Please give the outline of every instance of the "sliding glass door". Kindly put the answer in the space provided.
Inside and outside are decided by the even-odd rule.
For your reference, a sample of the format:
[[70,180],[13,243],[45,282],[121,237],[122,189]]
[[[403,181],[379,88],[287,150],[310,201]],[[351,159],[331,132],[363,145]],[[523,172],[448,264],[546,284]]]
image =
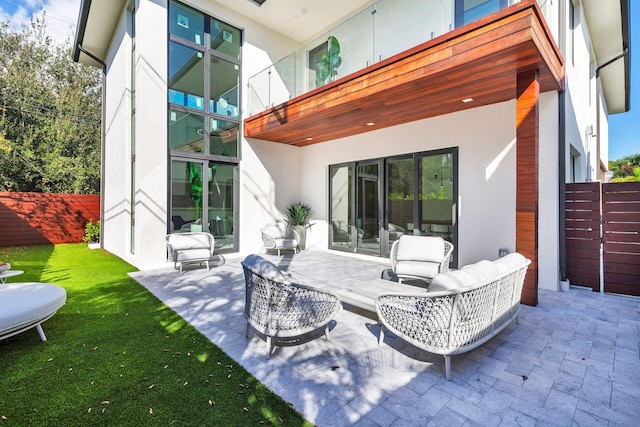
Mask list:
[[195,232],[206,231],[214,235],[216,251],[223,252],[232,252],[237,250],[237,226],[236,222],[237,218],[237,190],[234,184],[237,180],[237,169],[235,165],[202,160],[173,159],[171,163],[171,210],[170,214],[171,222],[171,233]]
[[356,220],[356,225],[358,233],[360,237],[357,241],[357,251],[376,254],[380,253],[380,232],[382,212],[381,198],[380,191],[381,185],[379,172],[381,168],[378,162],[365,163],[358,164],[357,169]]
[[384,256],[388,256],[392,244],[404,234],[440,236],[456,245],[457,235],[456,220],[457,178],[457,148],[410,154],[388,158],[330,166],[330,193],[331,221],[329,246],[333,249]]

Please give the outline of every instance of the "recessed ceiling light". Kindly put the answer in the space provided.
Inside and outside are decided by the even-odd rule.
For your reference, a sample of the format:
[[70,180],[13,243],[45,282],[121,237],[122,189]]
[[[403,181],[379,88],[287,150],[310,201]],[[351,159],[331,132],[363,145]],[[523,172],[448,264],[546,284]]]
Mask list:
[[376,124],[373,122],[368,122],[364,124],[367,126],[373,126]]
[[308,137],[307,136],[306,141],[311,141],[314,139],[312,137]]
[[461,101],[464,103],[468,103],[474,101],[474,99],[472,98],[466,98]]

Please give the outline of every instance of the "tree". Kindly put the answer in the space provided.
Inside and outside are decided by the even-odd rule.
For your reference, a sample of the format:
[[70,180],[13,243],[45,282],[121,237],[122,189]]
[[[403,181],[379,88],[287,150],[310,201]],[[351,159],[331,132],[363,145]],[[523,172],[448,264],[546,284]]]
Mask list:
[[64,44],[55,44],[46,34],[46,21],[32,18],[31,23],[20,30],[12,29],[6,22],[0,25],[0,191],[19,191],[73,193],[95,193],[99,192],[100,167],[100,153],[101,77],[100,70],[74,63],[71,58],[71,43],[69,39]]
[[632,182],[636,181],[640,182],[640,154],[632,154],[615,161],[609,161],[609,170],[615,173],[611,182]]

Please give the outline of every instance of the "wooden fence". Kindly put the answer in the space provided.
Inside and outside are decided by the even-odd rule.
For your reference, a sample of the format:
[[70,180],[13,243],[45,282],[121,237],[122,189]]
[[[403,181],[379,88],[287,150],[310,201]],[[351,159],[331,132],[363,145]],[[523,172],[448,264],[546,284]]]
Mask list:
[[609,292],[640,296],[640,183],[618,183],[602,184],[598,182],[566,184],[565,226],[566,274],[572,284],[591,288],[595,291],[600,291],[601,276],[603,279],[604,291]]
[[609,292],[640,296],[640,183],[636,182],[622,183],[604,184],[602,193],[603,197],[602,209],[603,235],[604,291]]
[[94,222],[100,220],[100,196],[95,194],[88,195],[72,194],[24,193],[0,192],[0,247],[23,245],[70,243],[82,242],[85,225],[90,219]]
[[601,231],[600,226],[601,212],[601,188],[599,182],[590,182],[588,183],[578,183],[566,184],[565,219],[566,274],[572,284],[591,288],[595,291],[600,291],[600,245]]

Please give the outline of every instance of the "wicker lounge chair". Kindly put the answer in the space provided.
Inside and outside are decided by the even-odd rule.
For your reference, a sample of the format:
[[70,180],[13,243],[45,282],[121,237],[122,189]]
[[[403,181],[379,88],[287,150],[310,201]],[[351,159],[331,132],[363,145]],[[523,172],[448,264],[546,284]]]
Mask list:
[[330,292],[295,283],[271,262],[257,255],[249,255],[242,263],[244,271],[246,288],[246,295],[244,315],[247,320],[246,335],[248,339],[251,326],[260,333],[266,335],[267,357],[269,359],[272,349],[272,338],[284,338],[297,337],[324,327],[326,339],[329,339],[329,323],[339,311],[341,307],[338,297]]
[[273,224],[269,224],[261,229],[262,237],[264,244],[266,250],[277,250],[279,257],[282,250],[293,250],[295,255],[297,251],[300,240],[299,234],[291,227],[284,223],[275,223]]
[[391,268],[394,274],[398,277],[400,282],[404,279],[419,279],[429,282],[438,274],[449,270],[449,262],[450,256],[453,250],[453,244],[439,237],[427,236],[402,235],[399,239],[394,242],[392,246],[390,256]]

